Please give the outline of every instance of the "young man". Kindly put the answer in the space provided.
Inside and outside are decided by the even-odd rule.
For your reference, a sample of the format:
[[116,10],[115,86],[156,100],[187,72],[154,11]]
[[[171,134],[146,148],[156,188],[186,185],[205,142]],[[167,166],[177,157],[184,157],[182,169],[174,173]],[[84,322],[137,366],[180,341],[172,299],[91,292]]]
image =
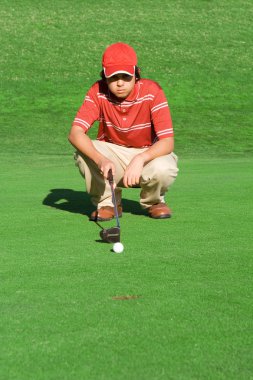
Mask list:
[[[75,157],[76,163],[86,182],[86,188],[96,209],[90,216],[90,220],[106,221],[114,218],[114,209],[112,201],[111,189],[108,180],[108,173],[111,169],[114,177],[116,198],[119,215],[122,216],[121,193],[121,187],[140,187],[140,205],[147,210],[150,217],[157,219],[167,218],[171,216],[171,211],[165,202],[165,194],[177,175],[177,158],[173,151],[174,147],[173,128],[169,108],[163,91],[157,83],[147,79],[141,79],[139,70],[137,66],[137,57],[133,47],[121,42],[110,45],[105,51],[102,58],[102,80],[96,82],[89,90],[74,120],[69,136],[69,141],[77,150]],[[86,133],[96,120],[100,122],[96,141],[92,141]]]

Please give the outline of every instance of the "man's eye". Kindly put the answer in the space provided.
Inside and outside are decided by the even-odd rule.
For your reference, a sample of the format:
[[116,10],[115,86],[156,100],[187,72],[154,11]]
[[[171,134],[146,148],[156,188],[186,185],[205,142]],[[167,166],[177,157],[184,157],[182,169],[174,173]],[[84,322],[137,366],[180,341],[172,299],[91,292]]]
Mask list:
[[132,78],[133,77],[127,74],[124,74],[123,79],[126,81],[130,81]]

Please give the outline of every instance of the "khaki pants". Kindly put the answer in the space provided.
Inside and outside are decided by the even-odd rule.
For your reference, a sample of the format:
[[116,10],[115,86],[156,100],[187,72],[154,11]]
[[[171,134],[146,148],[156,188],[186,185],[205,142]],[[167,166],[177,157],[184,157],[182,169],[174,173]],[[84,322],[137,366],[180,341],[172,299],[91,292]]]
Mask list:
[[[151,161],[144,166],[139,185],[141,189],[140,196],[140,203],[143,208],[147,208],[156,203],[164,202],[164,196],[168,189],[174,181],[178,173],[177,162],[177,156],[172,152],[171,154],[159,157]],[[110,186],[108,181],[105,180],[97,166],[92,160],[76,151],[74,158],[81,174],[85,178],[87,191],[91,196],[91,201],[98,209],[103,206],[113,206]],[[121,188],[124,187],[122,180],[126,168],[134,156],[145,151],[148,148],[129,148],[105,142],[94,140],[93,143],[96,149],[109,159],[114,162],[116,169],[114,180],[116,184],[115,193],[117,204],[121,204]]]

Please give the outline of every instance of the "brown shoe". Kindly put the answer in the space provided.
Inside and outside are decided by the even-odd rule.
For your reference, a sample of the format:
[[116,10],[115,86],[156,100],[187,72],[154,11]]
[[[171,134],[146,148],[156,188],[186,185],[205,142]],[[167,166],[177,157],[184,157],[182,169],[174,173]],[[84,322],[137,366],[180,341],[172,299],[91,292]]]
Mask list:
[[[114,218],[115,217],[114,208],[115,207],[107,206],[103,206],[97,210],[93,211],[90,217],[90,220],[93,221],[108,221]],[[122,215],[122,206],[120,205],[118,205],[118,216],[121,217]]]
[[151,218],[158,219],[170,218],[172,214],[171,210],[168,207],[165,203],[159,203],[151,206],[148,210],[149,215]]

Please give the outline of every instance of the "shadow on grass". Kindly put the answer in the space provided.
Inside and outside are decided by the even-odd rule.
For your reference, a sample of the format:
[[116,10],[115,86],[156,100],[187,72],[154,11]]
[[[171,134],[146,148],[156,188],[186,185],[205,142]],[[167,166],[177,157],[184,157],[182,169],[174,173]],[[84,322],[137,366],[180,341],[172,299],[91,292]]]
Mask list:
[[[77,191],[70,189],[51,189],[49,194],[45,198],[42,203],[47,206],[53,207],[59,210],[74,213],[78,213],[84,215],[90,216],[91,212],[95,209],[90,200],[90,197],[87,192],[81,191]],[[137,215],[142,215],[144,212],[138,202],[133,200],[123,199],[122,200],[123,211]]]

